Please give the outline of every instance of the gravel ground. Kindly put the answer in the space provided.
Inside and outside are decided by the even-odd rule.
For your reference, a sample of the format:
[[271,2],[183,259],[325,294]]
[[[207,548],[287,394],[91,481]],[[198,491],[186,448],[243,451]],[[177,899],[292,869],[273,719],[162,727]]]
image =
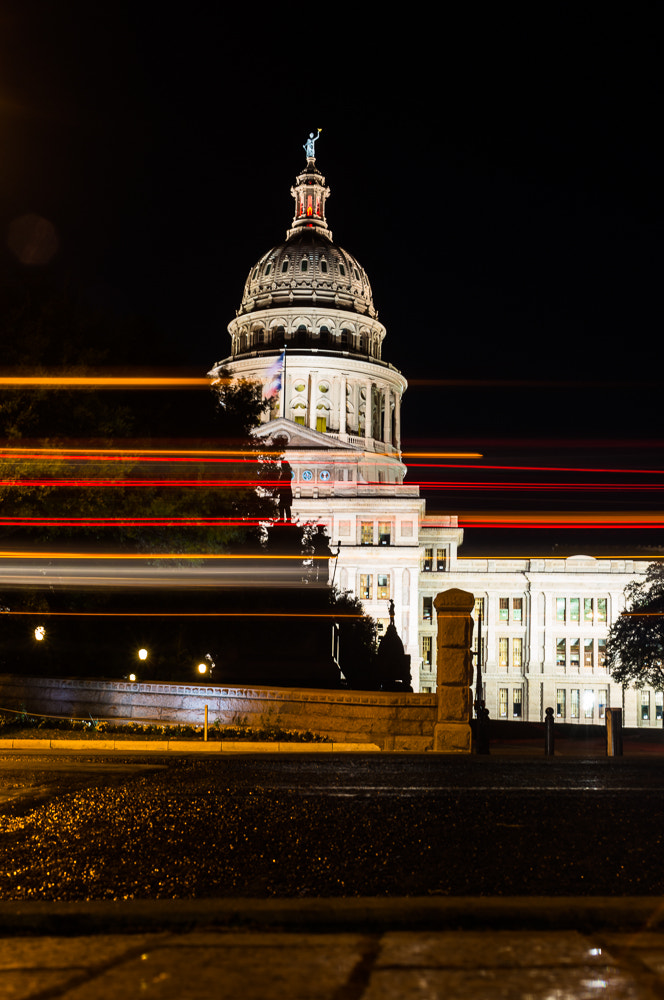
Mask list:
[[[412,895],[616,895],[664,894],[661,858],[664,821],[661,793],[575,789],[512,792],[486,787],[428,789],[421,793],[385,789],[358,793],[347,779],[335,783],[333,773],[327,791],[299,788],[294,764],[285,787],[269,787],[258,765],[245,763],[245,777],[238,781],[234,765],[176,759],[153,771],[128,774],[115,762],[116,771],[67,774],[56,794],[46,789],[44,802],[8,805],[0,819],[0,898],[55,900],[295,896]],[[11,762],[7,762],[1,776],[11,783]]]

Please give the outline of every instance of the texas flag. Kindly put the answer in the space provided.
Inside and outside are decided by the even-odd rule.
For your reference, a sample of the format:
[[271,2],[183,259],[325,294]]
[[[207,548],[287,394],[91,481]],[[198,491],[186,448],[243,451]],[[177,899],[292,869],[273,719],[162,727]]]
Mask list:
[[281,391],[282,380],[282,376],[285,360],[285,348],[267,371],[264,392],[264,397],[268,399],[274,398]]

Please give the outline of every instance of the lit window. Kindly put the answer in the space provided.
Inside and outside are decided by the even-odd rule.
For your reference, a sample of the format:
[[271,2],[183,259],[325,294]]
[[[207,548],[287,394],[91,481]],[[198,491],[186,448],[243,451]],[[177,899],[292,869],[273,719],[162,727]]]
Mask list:
[[571,689],[571,717],[578,720],[580,712],[580,693],[578,689]]
[[503,718],[507,717],[508,688],[499,688],[499,717]]
[[326,425],[326,416],[317,416],[316,421],[316,430],[321,433],[325,433],[327,428]]
[[519,668],[522,666],[522,639],[519,637],[512,640],[512,662],[514,667]]
[[566,666],[566,642],[565,638],[556,640],[556,667],[564,669]]
[[389,575],[378,574],[377,579],[377,597],[379,600],[384,599],[390,599],[390,579]]
[[318,387],[320,392],[323,393],[327,393],[329,390],[329,384],[323,382],[321,383],[320,383]]
[[661,690],[655,693],[655,719],[661,721],[663,717],[664,701],[664,694]]
[[509,647],[509,638],[499,638],[499,666],[504,667],[508,667]]
[[650,692],[646,690],[641,690],[641,721],[650,721]]
[[363,600],[372,600],[372,575],[360,575],[360,598]]
[[556,598],[556,617],[557,621],[562,622],[566,621],[566,598]]
[[305,422],[305,416],[296,414],[294,417],[294,422],[297,424],[304,426]]
[[602,667],[602,668],[606,666],[606,653],[607,639],[598,639],[597,661],[598,667]]
[[423,665],[430,670],[432,665],[432,636],[422,636],[422,653]]
[[598,717],[600,720],[604,720],[606,716],[607,694],[607,689],[600,689],[598,692]]
[[594,618],[593,611],[593,602],[592,598],[584,598],[584,621],[589,622],[593,622]]
[[362,521],[361,524],[361,532],[360,545],[373,545],[373,522]]
[[481,619],[484,623],[484,598],[476,598],[474,604],[474,614],[475,620],[479,621]]
[[566,714],[566,693],[565,689],[557,689],[556,700],[556,717],[565,719]]
[[584,666],[592,668],[594,665],[594,657],[593,655],[594,639],[584,639]]
[[523,612],[523,598],[513,598],[513,622],[522,622]]
[[570,598],[570,621],[576,622],[580,621],[580,598]]
[[433,548],[425,548],[424,553],[423,568],[422,566],[424,572],[431,572],[433,564]]
[[597,598],[597,607],[596,620],[599,622],[607,622],[607,602],[606,598]]
[[509,621],[509,598],[499,598],[499,621]]
[[378,522],[378,539],[379,545],[389,545],[391,541],[391,526],[390,522]]
[[433,606],[433,598],[425,596],[423,598],[423,610],[422,615],[423,621],[428,622],[432,622]]
[[438,572],[444,572],[446,569],[446,550],[441,548],[437,548],[436,568]]
[[594,711],[594,692],[591,690],[585,690],[583,693],[583,699],[584,717],[587,719],[592,719]]
[[570,640],[570,668],[579,670],[580,665],[580,639],[578,638]]
[[522,688],[515,688],[513,691],[513,718],[522,718]]

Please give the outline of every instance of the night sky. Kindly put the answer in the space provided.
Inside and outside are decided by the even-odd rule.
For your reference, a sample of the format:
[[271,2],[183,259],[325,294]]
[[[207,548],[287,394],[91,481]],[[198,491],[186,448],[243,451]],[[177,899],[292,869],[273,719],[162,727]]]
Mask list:
[[[52,223],[60,249],[42,267],[56,284],[73,285],[104,310],[146,318],[154,358],[200,374],[230,351],[226,325],[235,313],[250,266],[283,237],[292,217],[291,183],[305,161],[302,146],[309,131],[322,127],[316,161],[331,188],[327,217],[336,241],[354,254],[369,274],[380,319],[388,329],[383,354],[412,381],[402,410],[405,447],[475,442],[496,460],[507,454],[608,460],[613,442],[621,443],[620,464],[636,453],[653,467],[661,461],[661,44],[653,5],[644,5],[628,22],[595,13],[594,5],[564,9],[542,7],[527,17],[497,10],[489,22],[478,7],[466,22],[447,14],[440,29],[418,18],[391,24],[362,13],[307,12],[288,3],[269,15],[193,2],[172,11],[157,3],[5,2],[0,13],[0,225],[8,236],[13,221],[32,212]],[[2,247],[0,265],[16,268],[11,249]],[[422,386],[420,379],[461,380],[462,384]]]

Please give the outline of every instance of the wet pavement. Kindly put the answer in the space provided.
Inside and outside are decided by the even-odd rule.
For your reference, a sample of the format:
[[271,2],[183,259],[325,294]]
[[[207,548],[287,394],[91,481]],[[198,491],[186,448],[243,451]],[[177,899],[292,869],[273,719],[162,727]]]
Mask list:
[[495,997],[505,1000],[587,1000],[610,996],[611,1000],[654,1000],[664,994],[664,935],[642,909],[624,903],[624,929],[618,930],[596,910],[594,931],[578,925],[585,901],[557,910],[551,926],[542,926],[542,910],[529,911],[527,902],[481,913],[473,901],[459,902],[454,920],[482,925],[454,930],[447,925],[452,914],[429,912],[429,925],[403,930],[404,910],[418,911],[416,900],[355,907],[331,902],[326,916],[323,901],[316,912],[307,914],[308,928],[287,925],[299,922],[277,902],[252,913],[238,906],[233,917],[238,926],[216,926],[213,911],[186,914],[189,928],[162,927],[158,919],[143,916],[143,930],[66,936],[46,933],[29,937],[20,933],[0,938],[0,995],[7,998],[78,1000],[116,1000],[121,994],[129,997],[237,1000],[422,1000],[434,998],[480,1000]]

